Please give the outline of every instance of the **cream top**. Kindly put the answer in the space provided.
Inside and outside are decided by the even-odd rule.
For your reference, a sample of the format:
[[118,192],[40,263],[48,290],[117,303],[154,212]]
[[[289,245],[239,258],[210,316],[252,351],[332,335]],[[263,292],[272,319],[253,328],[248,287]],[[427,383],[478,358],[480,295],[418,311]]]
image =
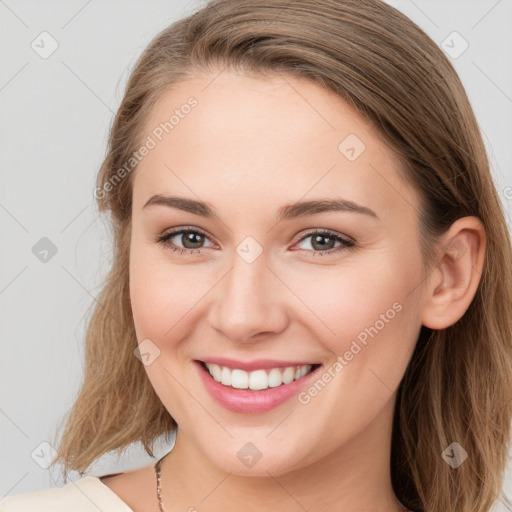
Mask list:
[[62,487],[58,487],[24,493],[5,497],[0,499],[0,512],[96,512],[100,510],[104,512],[135,512],[123,500],[101,481],[99,476],[86,476],[74,482],[70,482]]

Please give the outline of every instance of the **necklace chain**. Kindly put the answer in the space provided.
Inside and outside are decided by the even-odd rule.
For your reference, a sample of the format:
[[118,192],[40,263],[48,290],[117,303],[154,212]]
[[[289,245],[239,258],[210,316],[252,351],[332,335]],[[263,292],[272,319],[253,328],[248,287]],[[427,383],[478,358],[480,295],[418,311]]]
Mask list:
[[[164,507],[162,494],[161,483],[161,467],[163,460],[168,454],[159,459],[155,465],[155,469],[157,481],[157,495],[159,506],[160,512],[166,512]],[[403,504],[399,502],[404,511],[409,511]]]
[[167,454],[158,460],[159,461],[155,464],[155,468],[157,480],[157,495],[159,506],[159,508],[160,512],[165,512],[165,508],[163,504],[162,492],[161,485],[161,467],[163,460]]

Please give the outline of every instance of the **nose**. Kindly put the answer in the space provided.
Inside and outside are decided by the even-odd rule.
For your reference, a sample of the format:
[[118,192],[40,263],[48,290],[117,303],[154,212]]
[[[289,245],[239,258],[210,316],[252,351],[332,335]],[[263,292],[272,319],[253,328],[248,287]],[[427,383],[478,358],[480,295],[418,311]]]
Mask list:
[[290,293],[269,267],[265,252],[250,264],[237,254],[234,254],[231,268],[215,288],[214,300],[209,312],[209,325],[221,333],[230,340],[238,342],[252,342],[278,334],[284,330],[289,320],[286,291]]

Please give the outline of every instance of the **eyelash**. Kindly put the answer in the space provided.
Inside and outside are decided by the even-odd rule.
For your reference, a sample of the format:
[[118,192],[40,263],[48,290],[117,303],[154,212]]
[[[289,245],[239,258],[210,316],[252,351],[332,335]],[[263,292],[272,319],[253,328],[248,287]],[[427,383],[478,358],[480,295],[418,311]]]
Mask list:
[[[299,243],[313,235],[319,235],[328,237],[333,239],[337,242],[341,242],[342,245],[325,251],[317,251],[305,249],[297,249],[300,251],[305,251],[311,253],[313,257],[333,254],[345,249],[353,249],[356,245],[355,241],[351,239],[342,237],[331,231],[324,229],[309,232],[295,243]],[[178,253],[181,255],[189,255],[193,253],[201,252],[202,248],[190,249],[178,247],[167,240],[177,235],[188,233],[193,233],[200,234],[206,237],[208,236],[202,230],[188,228],[178,228],[156,238],[155,242],[162,244],[165,248]]]

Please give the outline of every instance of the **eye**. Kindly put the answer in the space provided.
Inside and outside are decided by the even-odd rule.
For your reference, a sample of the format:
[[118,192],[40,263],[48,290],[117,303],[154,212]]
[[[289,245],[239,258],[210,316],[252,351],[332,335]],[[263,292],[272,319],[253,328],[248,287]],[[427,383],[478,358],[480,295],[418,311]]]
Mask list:
[[[170,231],[158,237],[155,241],[163,245],[167,248],[180,254],[200,253],[204,246],[205,240],[209,240],[205,233],[196,228],[188,227],[182,227]],[[306,248],[298,249],[310,253],[312,256],[332,254],[348,248],[355,247],[355,241],[350,238],[341,236],[329,230],[316,230],[302,237],[299,241],[300,244],[311,237],[309,244],[312,249]],[[177,245],[176,242],[180,242],[182,246]],[[173,242],[174,237],[178,239]]]
[[[205,233],[201,231],[187,227],[188,228],[178,228],[164,234],[156,239],[156,242],[161,244],[173,251],[183,254],[187,254],[201,252],[199,249],[203,248],[202,245],[208,238]],[[182,248],[171,240],[177,237],[177,240],[183,244]]]
[[[355,241],[350,238],[341,236],[329,230],[317,230],[310,233],[300,239],[300,243],[311,237],[309,244],[313,249],[313,250],[305,249],[299,249],[302,250],[306,250],[311,253],[312,256],[322,255],[326,255],[338,252],[344,249],[355,247]],[[335,247],[336,243],[340,244],[336,247]]]

